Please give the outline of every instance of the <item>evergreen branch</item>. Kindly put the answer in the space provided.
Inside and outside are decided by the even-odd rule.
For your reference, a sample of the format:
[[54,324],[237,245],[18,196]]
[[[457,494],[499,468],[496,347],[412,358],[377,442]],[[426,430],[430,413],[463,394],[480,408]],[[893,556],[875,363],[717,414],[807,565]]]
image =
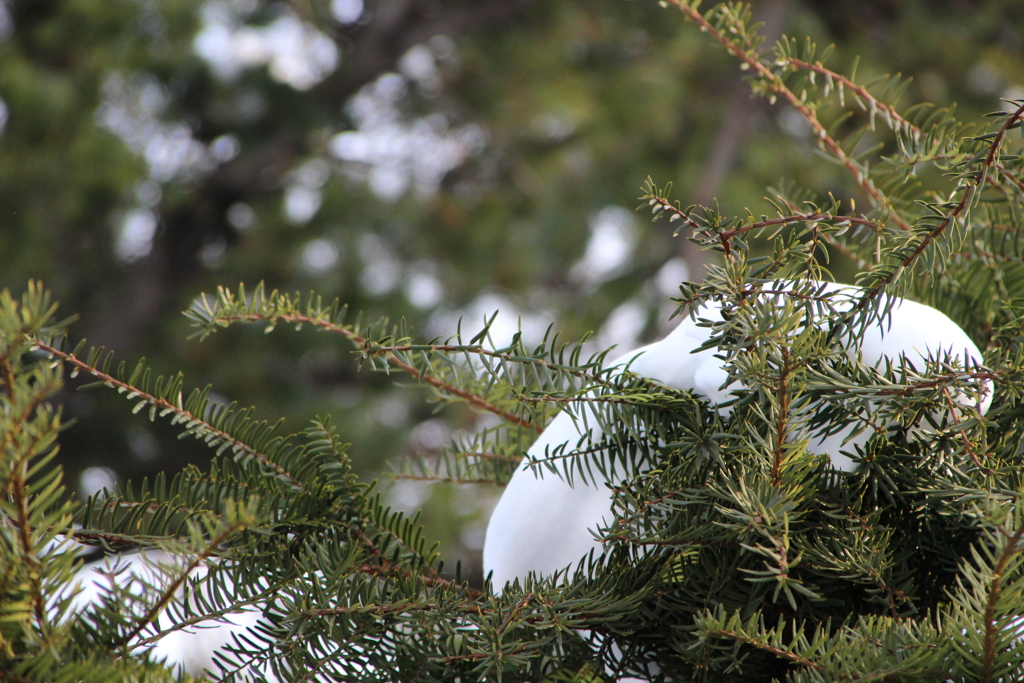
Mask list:
[[[816,223],[821,221],[841,228],[850,225],[858,227],[865,226],[877,233],[883,228],[877,221],[857,216],[838,215],[827,212],[815,212],[795,212],[789,215],[781,215],[775,218],[743,224],[731,229],[719,230],[714,236],[719,242],[726,257],[730,256],[732,252],[731,240],[739,235],[776,226],[783,226],[800,222]],[[669,222],[682,219],[696,232],[711,238],[712,225],[706,223],[702,224],[692,217],[690,211],[685,211],[678,205],[656,191],[652,182],[648,178],[648,188],[653,188],[655,192],[648,192],[644,197],[652,207],[655,214],[663,211],[670,215]],[[854,260],[864,262],[841,243],[826,234],[826,241]],[[819,232],[815,231],[816,239]]]
[[499,361],[512,362],[520,365],[541,367],[558,372],[562,372],[598,383],[615,386],[611,383],[581,367],[553,363],[542,358],[516,355],[497,350],[491,350],[479,345],[427,344],[409,344],[388,346],[384,345],[368,344],[366,340],[357,336],[359,340],[358,344],[363,347],[363,353],[368,356],[376,356],[412,352],[423,352],[430,353],[437,352],[446,354],[459,353],[471,354],[489,357]]
[[31,428],[30,421],[54,389],[53,385],[43,381],[40,386],[33,386],[27,401],[17,401],[17,378],[14,366],[7,357],[2,362],[9,403],[6,409],[10,410],[20,403],[24,404],[22,409],[16,414],[8,416],[6,428],[0,441],[0,457],[10,458],[10,473],[4,486],[4,495],[13,502],[16,518],[8,520],[16,530],[21,561],[25,562],[29,568],[27,580],[33,617],[40,632],[44,632],[47,628],[45,597],[42,591],[42,567],[33,539],[33,517],[30,507],[31,501],[29,460],[47,448],[59,424],[56,420],[51,421],[49,426],[53,431],[38,432]]
[[[380,347],[379,353],[391,365],[447,394],[461,398],[477,408],[496,415],[507,421],[533,430],[539,433],[543,431],[542,427],[500,408],[482,397],[439,379],[403,360],[392,350],[386,347]],[[273,323],[280,321],[299,325],[306,324],[346,337],[366,355],[373,356],[378,353],[378,348],[362,336],[345,326],[330,321],[312,317],[298,313],[282,313],[271,316],[253,313],[217,317],[216,322],[268,322]],[[454,347],[461,351],[469,350],[459,347]]]
[[[388,560],[382,560],[381,564],[362,564],[357,569],[360,573],[371,576],[409,579],[415,576],[411,572],[397,568]],[[465,586],[437,575],[435,570],[434,575],[430,576],[415,575],[416,579],[424,582],[427,586],[436,587],[441,587],[464,591],[472,599],[476,599],[484,595],[482,591]]]
[[742,61],[741,68],[752,69],[766,82],[769,89],[785,98],[807,121],[822,145],[847,169],[864,192],[878,205],[884,207],[892,220],[901,230],[910,231],[910,225],[897,213],[890,200],[880,191],[864,168],[852,157],[847,154],[819,120],[814,110],[806,104],[805,99],[798,97],[785,84],[779,75],[772,71],[753,51],[744,49],[721,32],[694,7],[684,0],[663,0],[682,11],[685,17],[699,26],[700,30],[707,33],[724,47],[730,54]]
[[776,486],[781,485],[781,468],[783,457],[783,452],[786,440],[789,415],[789,401],[788,388],[789,376],[792,370],[790,364],[789,347],[781,346],[782,366],[779,371],[778,380],[776,387],[776,398],[779,405],[776,426],[772,469],[771,473],[772,483]]
[[32,525],[28,505],[29,501],[25,489],[27,485],[24,473],[24,461],[14,466],[8,487],[8,495],[13,499],[17,512],[17,518],[14,523],[19,532],[22,558],[30,567],[29,577],[30,582],[29,591],[36,621],[38,628],[43,629],[45,625],[45,600],[42,592],[40,566],[39,560],[35,555],[32,539]]
[[522,462],[523,456],[519,455],[509,455],[497,453],[479,452],[461,452],[456,454],[457,457],[466,458],[480,458],[486,460],[493,460],[504,461],[514,463]]
[[204,432],[218,441],[230,445],[236,452],[241,451],[254,458],[297,488],[302,488],[302,483],[281,466],[266,455],[226,431],[217,428],[204,419],[185,409],[179,400],[175,403],[146,392],[118,379],[111,375],[37,338],[29,337],[29,341],[36,347],[53,357],[57,357],[66,363],[97,378],[104,384],[123,392],[127,392],[130,397],[139,398],[145,403],[160,411],[162,415],[168,413],[173,413],[179,421],[184,422],[191,427],[201,425]]
[[552,403],[559,404],[585,404],[590,403],[602,405],[620,405],[641,407],[668,414],[675,414],[671,407],[642,399],[649,394],[643,394],[638,399],[625,396],[606,395],[602,396],[589,396],[585,395],[575,396],[556,396],[552,395],[536,396],[528,396],[520,394],[516,398],[523,403],[536,404]]
[[[1015,255],[1002,255],[981,249],[975,249],[970,251],[957,252],[954,257],[966,260],[985,260],[993,262],[1020,263],[1022,257]],[[1024,229],[1023,225],[1021,229]]]
[[810,213],[798,213],[760,221],[720,233],[727,239],[750,231],[778,225],[785,225],[797,222],[824,222],[842,227],[846,225],[866,226],[876,233],[881,231],[881,227],[877,221],[855,216],[834,215],[826,212],[814,212]]
[[[427,582],[436,580],[444,585],[455,585],[441,578],[437,567],[423,555],[422,551],[413,547],[397,532],[387,523],[378,521],[375,527],[380,533],[393,539],[419,560],[420,569],[427,572],[427,575],[416,575]],[[393,561],[383,556],[381,550],[375,542],[367,536],[363,529],[359,529],[350,534],[363,544],[374,559],[385,575],[410,577],[414,575],[407,570],[398,569]],[[363,573],[374,573],[369,569],[375,565],[365,564],[358,570]],[[400,518],[402,515],[394,515]]]
[[418,481],[436,483],[447,483],[461,485],[484,484],[499,486],[504,485],[491,479],[479,478],[460,478],[446,477],[438,475],[416,475],[408,473],[392,473],[387,476],[392,480],[411,481]]
[[14,369],[9,357],[5,355],[0,358],[0,371],[2,371],[2,376],[0,380],[3,384],[4,388],[9,400],[13,400],[15,396],[15,378]]
[[87,544],[98,544],[104,547],[108,547],[120,549],[146,548],[157,547],[154,543],[148,542],[146,538],[122,534],[115,534],[90,530],[75,530],[73,536],[74,540]]
[[[153,623],[166,606],[175,598],[175,593],[187,579],[189,574],[215,554],[218,549],[234,532],[244,528],[245,524],[237,523],[225,527],[217,536],[210,541],[206,548],[193,559],[170,585],[166,587],[158,600],[144,615],[137,620],[135,625],[129,632],[114,643],[115,648],[125,646],[148,626]],[[139,647],[142,643],[137,643],[132,646],[132,649]]]
[[983,670],[981,679],[982,683],[991,683],[993,675],[993,668],[996,656],[996,638],[998,631],[996,624],[995,614],[1000,597],[1007,567],[1013,556],[1021,552],[1020,544],[1024,536],[1024,525],[1022,525],[1006,541],[1002,552],[992,570],[992,581],[990,585],[984,611],[984,617],[985,629],[983,643]]
[[[183,630],[204,622],[223,619],[233,614],[246,613],[245,607],[259,607],[266,603],[268,597],[272,596],[277,589],[267,590],[256,596],[245,600],[235,600],[229,607],[202,613],[189,618],[178,621],[150,637],[138,640],[132,647],[137,648],[156,644],[168,634]],[[211,557],[217,554],[213,553]]]
[[[876,110],[882,111],[883,115],[890,127],[895,130],[901,129],[907,133],[915,140],[923,134],[922,130],[900,115],[895,107],[882,101],[870,94],[866,88],[855,83],[848,78],[824,66],[820,63],[810,63],[800,59],[786,56],[776,60],[776,65],[781,66],[787,65],[822,75],[828,80],[829,84],[838,83],[837,89],[840,94],[841,104],[843,106],[842,95],[842,88],[847,89],[854,93],[863,109],[872,114]],[[870,105],[864,105],[862,101],[868,101]]]
[[[858,270],[865,270],[868,265],[867,261],[858,255],[840,239],[835,236],[826,234],[825,238],[829,246],[835,249],[855,263]],[[875,221],[869,221],[864,217],[842,216],[837,216],[825,213],[826,216],[831,216],[831,220],[825,220],[832,225],[832,220],[839,220],[838,226],[842,227],[844,220],[855,226],[850,235],[854,235],[861,225],[865,225],[878,234],[883,228]],[[793,216],[801,215],[793,204],[787,200],[783,199],[788,209],[793,212]],[[818,231],[816,227],[815,233],[817,239]]]
[[343,607],[335,607],[316,609],[310,609],[300,612],[300,616],[307,618],[313,618],[354,614],[366,614],[376,616],[421,612],[428,612],[442,608],[447,612],[453,612],[459,614],[472,614],[480,616],[494,611],[475,604],[449,606],[434,602],[429,602],[414,604],[405,602],[390,604],[361,604]]
[[973,442],[962,426],[962,423],[959,416],[959,405],[949,391],[948,386],[942,386],[942,394],[948,408],[953,421],[953,427],[963,443],[964,450],[968,453],[972,460],[982,473],[990,477],[994,472],[983,464],[982,457],[978,454]]
[[822,672],[825,668],[811,660],[800,656],[793,651],[772,645],[760,639],[735,630],[724,629],[708,630],[707,635],[725,638],[749,645],[757,649],[768,653],[797,666],[807,669]]
[[45,681],[21,676],[0,670],[0,680],[12,683],[45,683]]
[[[24,426],[28,423],[32,416],[45,401],[50,391],[45,390],[34,391],[28,401],[24,402],[24,409],[17,415],[9,417],[9,421],[17,428],[6,429],[0,444],[0,454],[5,454],[9,452],[17,436],[24,431]],[[31,450],[22,449],[26,452],[31,452]]]
[[[1024,113],[1024,103],[1006,119],[1000,128],[992,137],[992,141],[981,163],[980,169],[972,173],[973,179],[959,186],[960,200],[954,204],[947,202],[943,208],[953,206],[939,223],[922,234],[918,242],[900,261],[895,268],[880,276],[875,284],[865,289],[860,301],[851,313],[864,308],[890,283],[895,280],[896,276],[911,265],[927,248],[953,224],[968,207],[972,200],[984,186],[990,170],[995,162],[998,150],[1008,131],[1017,125]],[[971,165],[969,160],[966,165]]]

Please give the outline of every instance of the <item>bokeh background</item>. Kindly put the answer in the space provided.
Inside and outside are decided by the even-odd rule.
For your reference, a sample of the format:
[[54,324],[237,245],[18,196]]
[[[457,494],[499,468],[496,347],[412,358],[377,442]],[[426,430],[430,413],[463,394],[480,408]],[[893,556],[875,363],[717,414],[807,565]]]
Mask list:
[[[382,478],[391,504],[405,510],[424,509],[424,523],[452,566],[456,561],[477,578],[487,516],[499,489],[389,478],[406,457],[429,457],[457,434],[482,429],[489,421],[459,405],[437,406],[411,380],[360,371],[346,342],[310,331],[235,329],[198,343],[181,314],[201,293],[242,282],[339,298],[367,319],[404,319],[420,340],[479,329],[485,316],[501,311],[493,329],[499,344],[521,325],[526,339],[537,341],[551,322],[570,340],[594,330],[590,348],[631,347],[666,333],[679,281],[700,278],[707,256],[635,207],[645,178],[674,183],[673,196],[686,204],[718,201],[725,213],[768,211],[765,189],[785,181],[844,198],[858,196],[841,169],[817,154],[807,126],[793,111],[752,98],[734,61],[674,11],[640,0],[0,0],[0,287],[22,292],[29,277],[41,279],[62,302],[62,314],[79,314],[71,335],[114,350],[122,360],[145,357],[161,372],[185,371],[188,386],[213,385],[216,399],[253,405],[264,419],[286,418],[285,431],[300,431],[314,415],[332,414],[362,475]],[[820,45],[837,45],[830,66],[847,74],[859,55],[858,80],[899,72],[914,78],[899,104],[956,102],[962,119],[978,122],[1004,98],[1024,98],[1024,12],[1017,0],[764,0],[752,3],[766,36],[809,35]],[[209,453],[162,422],[151,423],[112,394],[76,391],[74,380],[60,398],[74,423],[63,433],[61,461],[79,494],[206,460]],[[842,278],[850,268],[837,256],[834,271]]]

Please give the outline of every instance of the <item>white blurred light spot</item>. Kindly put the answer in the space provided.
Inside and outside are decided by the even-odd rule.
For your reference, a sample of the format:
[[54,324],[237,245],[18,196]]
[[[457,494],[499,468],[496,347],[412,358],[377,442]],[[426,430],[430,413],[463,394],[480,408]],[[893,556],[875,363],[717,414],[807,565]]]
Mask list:
[[583,257],[571,269],[570,276],[575,280],[591,286],[616,276],[624,270],[630,261],[637,239],[634,213],[618,206],[610,205],[600,210],[590,221],[591,234]]
[[370,188],[380,199],[390,202],[395,201],[404,195],[410,183],[409,175],[404,168],[396,164],[381,164],[373,167],[368,178]]
[[83,497],[97,494],[105,489],[109,491],[113,489],[117,482],[117,477],[115,472],[108,467],[96,466],[84,469],[81,473],[79,479],[80,495]]
[[541,137],[553,144],[563,142],[571,137],[576,132],[576,125],[573,119],[563,115],[559,115],[552,113],[545,113],[535,118],[532,123],[532,127],[537,133]]
[[15,27],[11,13],[9,0],[0,2],[0,43],[5,42],[13,35]]
[[436,63],[433,50],[426,45],[422,44],[411,47],[400,59],[397,65],[400,72],[418,85],[420,89],[429,95],[435,95],[439,93],[443,85],[441,75]]
[[255,228],[257,223],[257,217],[255,212],[249,204],[239,202],[231,205],[228,209],[226,216],[228,221],[233,227],[242,232],[247,232]]
[[296,185],[285,189],[283,211],[285,216],[288,221],[296,225],[308,222],[318,211],[322,202],[321,190],[301,185]]
[[301,254],[301,261],[303,269],[312,274],[316,275],[324,273],[334,268],[339,261],[340,253],[334,242],[326,239],[315,239],[307,243],[303,248]]
[[225,240],[221,238],[217,238],[203,245],[199,252],[199,259],[203,266],[212,270],[218,268],[223,264],[227,249],[227,245]]
[[791,136],[798,139],[806,139],[811,137],[814,131],[810,123],[797,111],[791,108],[783,108],[778,111],[777,118],[778,124],[782,130]]
[[339,54],[336,44],[312,25],[304,22],[290,9],[267,26],[239,26],[240,18],[222,3],[209,2],[204,5],[202,15],[203,27],[194,40],[193,50],[209,64],[217,76],[226,80],[235,78],[245,69],[267,65],[271,77],[296,89],[306,90],[320,82],[336,68],[339,62]]
[[430,482],[405,480],[394,481],[387,495],[387,505],[395,510],[408,514],[416,512],[429,497],[431,489]]
[[[331,139],[328,149],[331,155],[345,163],[342,168],[348,176],[358,181],[367,183],[371,191],[384,201],[396,201],[412,188],[425,197],[433,194],[447,174],[484,149],[488,137],[482,127],[467,125],[453,128],[445,116],[440,113],[414,119],[404,115],[398,103],[406,93],[409,81],[401,75],[392,73],[384,75],[361,89],[345,108],[356,129],[340,132]],[[432,49],[422,44],[408,51],[401,61],[400,69],[422,89],[439,92],[442,85]]]
[[143,462],[151,462],[157,459],[160,454],[159,443],[156,438],[145,429],[137,426],[132,426],[129,430],[127,434],[128,445],[134,458],[138,461]]
[[0,136],[2,136],[6,128],[6,126],[9,120],[9,108],[5,101],[0,97]]
[[118,227],[114,245],[115,254],[119,260],[129,263],[134,262],[146,256],[151,252],[158,225],[156,214],[149,210],[136,208],[126,212]]
[[679,294],[679,285],[683,282],[688,280],[689,276],[688,266],[682,258],[673,258],[664,264],[655,277],[655,283],[660,293],[666,296],[673,296]]
[[618,351],[626,351],[636,346],[639,337],[648,321],[648,310],[646,306],[635,300],[628,300],[613,310],[596,337],[595,343],[602,351],[614,345],[618,347]]
[[444,420],[439,418],[431,418],[420,423],[411,431],[410,440],[413,448],[419,451],[437,451],[448,442],[451,437],[451,432]]
[[1004,79],[1000,72],[990,65],[984,62],[978,62],[969,68],[966,74],[966,84],[970,90],[979,95],[993,95],[999,92],[1004,83]]
[[359,253],[364,265],[360,277],[360,284],[371,295],[379,296],[387,293],[395,289],[401,281],[402,273],[402,268],[401,264],[384,241],[378,236],[371,234],[366,234],[361,239],[359,245]]
[[211,142],[209,146],[209,151],[214,160],[220,163],[225,163],[237,157],[241,148],[240,142],[236,136],[230,134],[226,134],[218,137]]
[[159,204],[162,198],[162,189],[159,183],[150,179],[138,181],[134,187],[134,195],[139,205],[145,208],[154,208]]
[[330,8],[330,12],[333,18],[341,24],[349,24],[354,23],[360,19],[364,10],[364,4],[363,0],[331,0]]
[[320,188],[325,184],[330,175],[330,167],[327,162],[322,159],[312,159],[292,171],[289,175],[289,180],[297,184],[303,185],[313,188]]
[[425,272],[414,272],[407,279],[405,285],[406,296],[413,305],[421,309],[428,309],[437,305],[443,297],[443,289],[440,281],[432,274]]
[[486,537],[486,530],[487,526],[482,522],[478,522],[466,525],[461,530],[459,536],[461,544],[468,549],[479,550],[483,548]]
[[378,400],[374,410],[374,416],[381,425],[386,427],[393,428],[401,426],[408,418],[410,412],[408,403],[404,397],[396,391]]
[[202,173],[212,168],[211,158],[206,146],[194,138],[190,127],[182,122],[167,122],[161,119],[171,97],[154,76],[139,71],[128,78],[117,72],[108,77],[101,88],[102,101],[93,116],[97,124],[119,136],[133,152],[140,155],[148,164],[150,177],[159,182],[168,181],[180,175]]

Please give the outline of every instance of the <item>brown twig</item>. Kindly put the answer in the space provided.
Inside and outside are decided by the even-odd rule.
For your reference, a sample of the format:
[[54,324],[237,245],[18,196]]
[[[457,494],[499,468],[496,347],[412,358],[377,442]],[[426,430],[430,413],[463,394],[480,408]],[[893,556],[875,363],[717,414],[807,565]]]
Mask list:
[[820,142],[852,175],[859,186],[876,204],[885,207],[894,223],[903,231],[909,230],[910,226],[896,211],[889,200],[875,185],[873,181],[854,159],[845,152],[836,140],[832,138],[818,119],[815,111],[806,105],[805,101],[790,90],[778,75],[773,72],[756,54],[749,53],[715,28],[699,11],[679,0],[664,0],[679,9],[688,19],[696,24],[718,42],[731,54],[742,61],[745,69],[752,69],[765,80],[770,90],[785,98],[810,124]]
[[[461,398],[477,408],[496,415],[509,422],[541,432],[544,428],[499,407],[477,395],[454,386],[428,374],[401,359],[395,352],[403,347],[375,347],[364,337],[342,325],[300,314],[281,314],[271,317],[254,314],[224,316],[217,319],[226,322],[252,322],[278,320],[294,324],[307,324],[345,337],[371,357],[378,353],[391,365],[447,394]],[[456,347],[461,351],[473,347]]]
[[280,465],[262,453],[220,429],[215,428],[203,419],[186,410],[179,399],[176,404],[142,391],[94,367],[72,355],[62,351],[36,338],[29,338],[32,344],[52,357],[56,357],[77,368],[92,375],[107,385],[126,392],[161,410],[168,410],[183,418],[185,422],[203,424],[209,432],[222,441],[231,444],[233,448],[247,453],[286,479],[297,488],[301,488],[302,483]]

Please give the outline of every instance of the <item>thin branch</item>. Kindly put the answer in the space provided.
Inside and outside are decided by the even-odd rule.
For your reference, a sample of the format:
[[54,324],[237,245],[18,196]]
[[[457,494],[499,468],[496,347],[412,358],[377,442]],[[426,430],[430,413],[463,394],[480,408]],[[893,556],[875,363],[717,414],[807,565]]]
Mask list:
[[498,486],[504,486],[504,484],[488,479],[473,479],[457,478],[427,475],[418,475],[403,473],[392,473],[387,476],[392,480],[413,481],[418,481],[436,483],[447,483],[460,485],[483,484]]
[[810,63],[796,58],[786,57],[775,62],[780,65],[790,65],[800,69],[808,70],[822,75],[831,81],[839,83],[839,87],[848,89],[857,97],[870,102],[875,109],[882,111],[885,118],[890,122],[894,122],[912,136],[915,140],[923,134],[922,130],[901,116],[895,107],[882,101],[870,94],[866,88],[855,83],[846,77],[825,67],[819,63]]
[[767,652],[800,667],[811,669],[815,671],[824,671],[824,667],[808,659],[801,657],[794,652],[773,646],[751,637],[721,628],[720,630],[708,631],[708,635],[726,638],[753,646],[757,649]]
[[731,54],[742,61],[746,69],[752,69],[768,82],[769,89],[782,96],[808,121],[822,145],[846,167],[862,190],[878,205],[885,207],[894,223],[902,230],[908,231],[910,226],[896,211],[889,200],[875,185],[873,181],[854,159],[845,152],[818,119],[814,110],[806,105],[804,100],[796,96],[774,72],[755,54],[750,54],[715,28],[699,11],[679,0],[664,0],[679,9],[688,19],[696,24],[724,47]]
[[789,413],[788,381],[791,370],[788,346],[782,346],[781,351],[783,364],[780,370],[776,387],[776,396],[779,403],[779,409],[776,426],[773,463],[772,468],[772,484],[778,487],[781,483],[781,467],[787,432]]
[[223,442],[231,444],[234,449],[243,451],[256,459],[286,479],[297,488],[302,488],[302,483],[281,466],[262,453],[224,431],[213,427],[208,422],[186,410],[180,403],[173,403],[142,391],[84,362],[72,355],[64,352],[38,339],[29,337],[29,341],[37,348],[79,369],[92,375],[107,385],[130,393],[161,410],[168,410],[183,418],[184,422],[202,424],[207,431]]
[[969,200],[973,195],[971,188],[978,189],[984,186],[989,170],[993,165],[999,148],[1006,134],[1024,115],[1024,105],[1021,105],[1004,123],[995,136],[980,169],[974,175],[974,181],[960,186],[961,194],[960,200],[936,227],[926,233],[919,243],[901,262],[897,268],[880,278],[877,285],[864,291],[861,301],[854,310],[862,308],[872,301],[881,290],[895,278],[897,274],[913,263],[928,246],[943,233],[966,209]]
[[[388,363],[393,366],[447,394],[461,398],[477,408],[496,415],[509,422],[532,429],[538,433],[544,431],[542,427],[520,417],[499,407],[479,396],[429,375],[398,357],[393,350],[382,347],[377,347]],[[225,322],[253,322],[279,320],[295,324],[307,324],[343,336],[362,349],[369,355],[374,355],[376,349],[365,338],[344,326],[320,319],[296,313],[279,314],[271,317],[253,313],[252,314],[223,316],[216,319]]]
[[1007,566],[1012,556],[1020,552],[1019,545],[1024,537],[1024,524],[1008,539],[1005,547],[992,571],[993,580],[989,590],[984,612],[985,630],[983,645],[983,670],[981,681],[987,683],[992,680],[996,654],[996,636],[998,632],[995,622],[995,611],[1002,589],[1002,584]]
[[[219,546],[224,543],[233,532],[240,529],[243,525],[235,524],[226,528],[215,538],[211,540],[207,547],[188,564],[175,581],[166,588],[161,596],[148,612],[139,619],[133,629],[119,639],[114,645],[118,647],[126,645],[156,619],[170,601],[174,599],[178,589],[185,581],[190,573],[215,554]],[[132,648],[138,647],[142,643],[136,643]]]

